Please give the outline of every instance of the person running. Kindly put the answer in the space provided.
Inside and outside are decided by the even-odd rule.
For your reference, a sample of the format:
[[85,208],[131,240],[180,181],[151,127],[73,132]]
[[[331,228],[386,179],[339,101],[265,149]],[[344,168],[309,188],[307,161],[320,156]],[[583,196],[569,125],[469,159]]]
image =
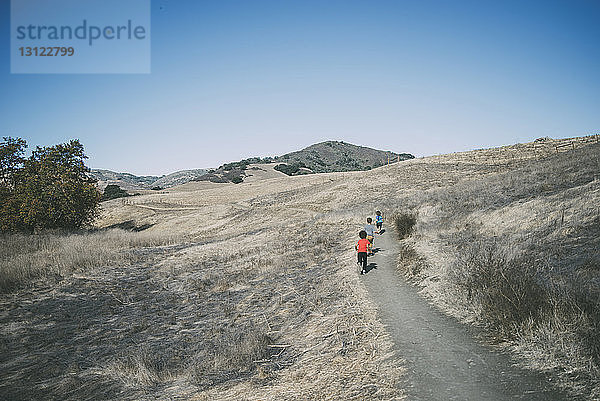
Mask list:
[[358,259],[357,263],[361,266],[361,270],[360,274],[363,275],[366,273],[369,242],[367,238],[367,232],[363,230],[359,232],[359,240],[355,246],[356,252],[357,250]]
[[377,229],[379,234],[381,234],[382,227],[383,221],[384,220],[381,212],[380,211],[376,211],[375,224],[376,222],[376,229]]
[[369,256],[373,256],[373,251],[374,236],[375,226],[372,225],[372,220],[369,216],[369,218],[367,218],[367,223],[364,227],[364,231],[367,233],[367,237],[366,237],[370,244],[369,247]]

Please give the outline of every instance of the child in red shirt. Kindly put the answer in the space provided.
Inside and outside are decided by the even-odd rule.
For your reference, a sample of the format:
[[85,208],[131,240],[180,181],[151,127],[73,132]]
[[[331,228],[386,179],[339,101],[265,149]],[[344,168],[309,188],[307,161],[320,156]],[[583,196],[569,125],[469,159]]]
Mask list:
[[355,248],[358,253],[358,264],[361,265],[361,275],[366,274],[367,260],[367,255],[370,243],[367,237],[367,232],[363,230],[359,232],[360,239],[355,246]]

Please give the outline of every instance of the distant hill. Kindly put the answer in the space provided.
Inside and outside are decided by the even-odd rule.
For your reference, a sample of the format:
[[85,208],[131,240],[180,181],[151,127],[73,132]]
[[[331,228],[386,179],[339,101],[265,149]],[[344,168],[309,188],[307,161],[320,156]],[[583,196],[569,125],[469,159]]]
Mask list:
[[304,149],[273,158],[260,158],[256,157],[225,164],[216,169],[210,171],[205,175],[199,177],[194,181],[209,181],[219,183],[229,182],[240,183],[252,173],[248,173],[248,166],[262,164],[275,164],[274,169],[288,175],[297,175],[317,173],[369,170],[387,164],[414,158],[411,154],[379,150],[351,144],[341,141],[328,141],[312,145]]
[[186,183],[206,174],[207,170],[203,169],[198,169],[178,171],[167,175],[159,176],[138,176],[128,173],[119,173],[108,170],[98,169],[92,169],[91,174],[98,182],[99,187],[103,189],[110,184],[118,185],[122,189],[131,191],[136,190],[151,189],[157,187],[166,188]]
[[111,184],[117,185],[123,189],[128,190],[135,190],[151,188],[151,184],[161,177],[153,176],[138,176],[128,173],[118,173],[113,171],[102,169],[91,169],[90,175],[98,181],[98,186],[102,189]]
[[165,188],[183,184],[193,180],[207,173],[209,171],[206,169],[194,169],[190,170],[185,170],[179,171],[166,175],[162,176],[152,183],[151,187],[159,186]]
[[[99,187],[103,189],[110,184],[117,185],[125,190],[131,191],[149,189],[157,187],[166,188],[187,183],[191,181],[208,181],[216,183],[240,183],[250,176],[255,177],[262,170],[271,172],[266,176],[272,176],[277,174],[273,169],[288,175],[296,175],[329,172],[335,172],[369,170],[387,164],[414,158],[411,154],[379,150],[351,144],[341,141],[327,141],[312,145],[306,148],[277,157],[254,157],[222,165],[215,169],[199,169],[178,171],[164,176],[137,176],[127,173],[118,173],[108,170],[93,169],[90,174],[99,181]],[[266,170],[257,166],[268,164],[273,166]]]
[[279,170],[289,175],[313,173],[367,170],[385,165],[385,164],[415,158],[410,154],[379,150],[367,147],[354,145],[341,141],[327,141],[312,145],[302,150],[286,154],[275,159],[275,163],[284,163],[293,168],[284,168]]

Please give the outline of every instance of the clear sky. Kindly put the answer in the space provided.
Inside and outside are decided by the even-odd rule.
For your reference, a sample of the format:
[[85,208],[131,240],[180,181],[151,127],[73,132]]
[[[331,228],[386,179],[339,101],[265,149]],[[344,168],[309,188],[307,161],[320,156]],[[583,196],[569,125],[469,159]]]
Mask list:
[[152,0],[151,74],[10,74],[9,47],[10,9],[8,0],[0,0],[0,136],[21,136],[31,145],[51,145],[77,137],[84,143],[91,167],[142,174],[162,174],[184,169],[211,167],[250,156],[280,155],[325,140],[337,140],[420,156],[530,141],[540,136],[567,137],[600,132],[600,0],[538,1],[512,0],[434,1],[246,0],[242,1]]

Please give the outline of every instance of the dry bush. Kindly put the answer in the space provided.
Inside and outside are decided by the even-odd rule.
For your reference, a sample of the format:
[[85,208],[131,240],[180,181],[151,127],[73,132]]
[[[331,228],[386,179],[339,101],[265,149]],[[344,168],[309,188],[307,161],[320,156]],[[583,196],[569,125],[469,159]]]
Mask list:
[[393,220],[397,235],[401,240],[409,236],[410,236],[416,223],[417,219],[415,214],[408,212],[401,212],[393,214]]
[[466,297],[466,302],[474,304],[475,308],[480,310],[479,321],[486,325],[498,336],[502,339],[511,339],[516,335],[523,323],[532,319],[537,320],[543,314],[548,302],[548,295],[539,282],[539,265],[533,258],[525,255],[516,254],[510,244],[502,243],[496,239],[485,240],[479,239],[467,244],[461,251],[457,265],[449,272],[449,276],[454,283]]

